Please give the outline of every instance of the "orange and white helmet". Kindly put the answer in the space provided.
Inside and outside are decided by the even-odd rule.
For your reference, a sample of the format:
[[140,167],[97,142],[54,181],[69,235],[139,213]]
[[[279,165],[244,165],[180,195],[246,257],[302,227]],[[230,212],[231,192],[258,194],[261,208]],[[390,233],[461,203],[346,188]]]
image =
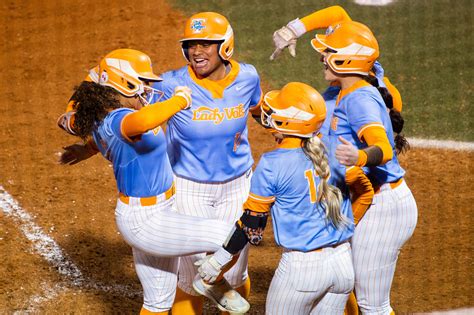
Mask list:
[[99,74],[98,84],[111,87],[123,95],[127,97],[139,96],[144,104],[148,104],[157,90],[150,87],[144,84],[145,81],[162,81],[162,78],[154,74],[151,61],[148,55],[140,51],[131,49],[117,49],[106,55],[101,61],[99,65]]
[[376,38],[367,26],[361,23],[353,21],[345,21],[333,25],[328,28],[325,35],[316,34],[315,38],[311,40],[312,47],[320,53],[324,54],[327,65],[335,72],[339,74],[356,74],[367,75],[375,62],[379,56],[379,47]]
[[189,58],[187,46],[187,41],[194,40],[204,40],[220,42],[218,49],[219,56],[224,60],[228,60],[232,57],[234,49],[234,36],[232,28],[229,22],[223,15],[213,12],[202,12],[193,15],[186,21],[183,38],[179,41],[182,43],[182,48],[183,54],[188,62]]
[[322,96],[313,88],[306,84],[298,82],[290,82],[280,90],[271,91],[265,94],[264,101],[261,105],[262,110],[261,115],[262,124],[267,127],[272,128],[285,135],[292,135],[307,138],[313,137],[320,129],[326,117],[326,105]]

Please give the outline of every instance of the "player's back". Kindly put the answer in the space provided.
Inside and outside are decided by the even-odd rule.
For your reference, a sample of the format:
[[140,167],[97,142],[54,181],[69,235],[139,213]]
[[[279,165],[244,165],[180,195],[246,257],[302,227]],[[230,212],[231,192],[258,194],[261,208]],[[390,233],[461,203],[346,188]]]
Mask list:
[[[262,187],[265,186],[274,194],[275,202],[271,209],[276,241],[280,246],[290,249],[305,251],[336,244],[349,238],[353,232],[353,223],[344,228],[338,229],[327,220],[325,208],[317,199],[317,189],[320,179],[315,170],[313,164],[300,147],[293,146],[287,148],[281,147],[263,155],[255,173],[262,178]],[[344,167],[337,163],[329,163],[331,170],[330,184],[336,184],[336,178],[343,177]],[[341,206],[341,211],[352,223],[352,213],[349,198],[343,186],[344,197]],[[253,186],[253,180],[251,191],[257,195],[266,196],[269,192],[261,191]]]
[[166,152],[166,141],[162,129],[158,127],[141,135],[136,141],[131,141],[123,136],[121,132],[121,122],[124,116],[132,112],[132,109],[120,108],[109,113],[93,133],[93,138],[103,156],[113,164],[114,173],[119,191],[127,196],[140,197],[156,196],[166,191],[171,186],[173,179],[171,167]]

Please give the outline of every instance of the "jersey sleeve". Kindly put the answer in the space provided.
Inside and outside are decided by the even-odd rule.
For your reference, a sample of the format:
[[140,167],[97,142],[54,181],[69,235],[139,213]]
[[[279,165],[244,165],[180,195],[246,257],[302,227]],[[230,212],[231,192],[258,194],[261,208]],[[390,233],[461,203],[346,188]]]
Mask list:
[[366,128],[373,127],[377,126],[378,127],[384,128],[382,118],[380,115],[380,109],[379,105],[376,100],[367,94],[362,94],[358,93],[353,95],[348,101],[347,112],[347,118],[352,130],[361,138],[361,135]]
[[351,21],[351,18],[343,8],[339,6],[333,6],[316,11],[309,15],[302,18],[301,17],[301,21],[305,27],[307,32],[317,29],[326,28],[335,23],[345,21]]
[[135,112],[131,109],[125,108],[120,108],[120,109],[113,111],[108,121],[107,120],[108,127],[108,131],[114,134],[114,136],[123,140],[129,142],[130,140],[122,135],[122,129],[121,131],[122,126],[122,122],[125,116],[129,114]]
[[271,165],[264,155],[263,155],[252,176],[250,193],[248,198],[244,205],[244,209],[249,209],[258,212],[269,212],[271,207],[275,201],[274,175],[272,171]]
[[173,95],[174,93],[174,89],[177,85],[171,74],[172,73],[165,73],[160,76],[163,78],[163,81],[155,82],[152,87],[156,89],[161,92],[154,96],[154,97],[151,102],[151,103],[155,103],[161,101],[170,99]]
[[254,72],[254,80],[253,85],[254,83],[254,89],[251,97],[250,108],[251,109],[253,109],[259,105],[262,100],[263,96],[261,85],[260,78],[255,68],[253,68]]

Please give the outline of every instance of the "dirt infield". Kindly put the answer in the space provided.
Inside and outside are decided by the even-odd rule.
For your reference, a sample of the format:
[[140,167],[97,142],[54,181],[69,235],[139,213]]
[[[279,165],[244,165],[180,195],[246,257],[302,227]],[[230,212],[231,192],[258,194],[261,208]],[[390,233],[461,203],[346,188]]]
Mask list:
[[[140,286],[134,271],[130,248],[118,235],[114,222],[114,208],[117,195],[111,168],[103,158],[97,156],[80,165],[65,167],[56,164],[57,154],[63,145],[77,141],[71,136],[65,135],[56,126],[56,118],[64,109],[74,85],[79,83],[104,54],[116,48],[129,47],[145,51],[153,58],[155,71],[161,72],[185,64],[177,43],[184,20],[183,14],[173,11],[163,0],[138,2],[111,1],[107,4],[99,4],[94,1],[19,1],[7,0],[0,3],[1,78],[0,95],[0,194],[8,192],[31,217],[8,215],[6,202],[0,198],[0,249],[3,258],[0,267],[0,314],[27,311],[49,314],[124,313],[137,313],[141,305]],[[474,196],[471,190],[474,153],[414,149],[400,159],[407,172],[407,181],[414,193],[419,207],[419,221],[415,234],[401,253],[392,293],[393,306],[398,313],[423,312],[474,306],[472,295],[474,287],[472,254],[474,234],[472,212]],[[274,244],[269,229],[263,247],[251,249],[250,270],[253,286],[251,314],[263,314],[266,291],[279,258],[279,251]],[[253,123],[249,121],[251,142],[256,160],[263,151],[271,148],[271,139]],[[49,236],[56,243],[34,249],[39,241],[25,231],[33,229],[32,224],[42,229],[36,236]],[[40,254],[50,253],[55,245],[62,250],[56,266]],[[80,272],[79,276],[61,268],[71,261]]]

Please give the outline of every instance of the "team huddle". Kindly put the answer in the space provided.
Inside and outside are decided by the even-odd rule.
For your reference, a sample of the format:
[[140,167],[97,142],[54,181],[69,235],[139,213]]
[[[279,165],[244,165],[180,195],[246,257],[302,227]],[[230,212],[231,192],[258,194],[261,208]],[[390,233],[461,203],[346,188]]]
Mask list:
[[[403,135],[402,101],[398,91],[385,76],[378,59],[380,51],[375,36],[366,25],[352,20],[342,7],[333,6],[292,21],[272,34],[275,50],[269,59],[275,60],[286,48],[294,58],[297,39],[310,30],[325,29],[325,35],[317,34],[310,42],[316,53],[313,60],[322,62],[324,79],[330,84],[321,95],[315,88],[301,82],[289,82],[280,89],[263,93],[255,66],[233,60],[234,36],[232,28],[225,16],[212,12],[197,13],[186,21],[181,46],[187,66],[158,75],[154,73],[149,55],[133,49],[119,49],[108,53],[75,90],[57,125],[67,132],[81,138],[81,142],[65,147],[60,159],[61,164],[76,164],[100,152],[112,164],[118,191],[115,219],[117,227],[124,239],[132,248],[135,269],[143,289],[144,300],[139,314],[202,314],[205,296],[225,314],[243,314],[249,311],[250,280],[248,273],[248,256],[250,245],[260,245],[270,214],[276,244],[282,248],[282,256],[269,288],[265,308],[266,314],[395,314],[390,304],[390,290],[400,249],[413,233],[417,222],[417,207],[412,194],[403,178],[405,173],[396,156],[409,147]],[[248,136],[247,121],[250,116],[275,137],[276,149],[264,154],[254,169]]]

